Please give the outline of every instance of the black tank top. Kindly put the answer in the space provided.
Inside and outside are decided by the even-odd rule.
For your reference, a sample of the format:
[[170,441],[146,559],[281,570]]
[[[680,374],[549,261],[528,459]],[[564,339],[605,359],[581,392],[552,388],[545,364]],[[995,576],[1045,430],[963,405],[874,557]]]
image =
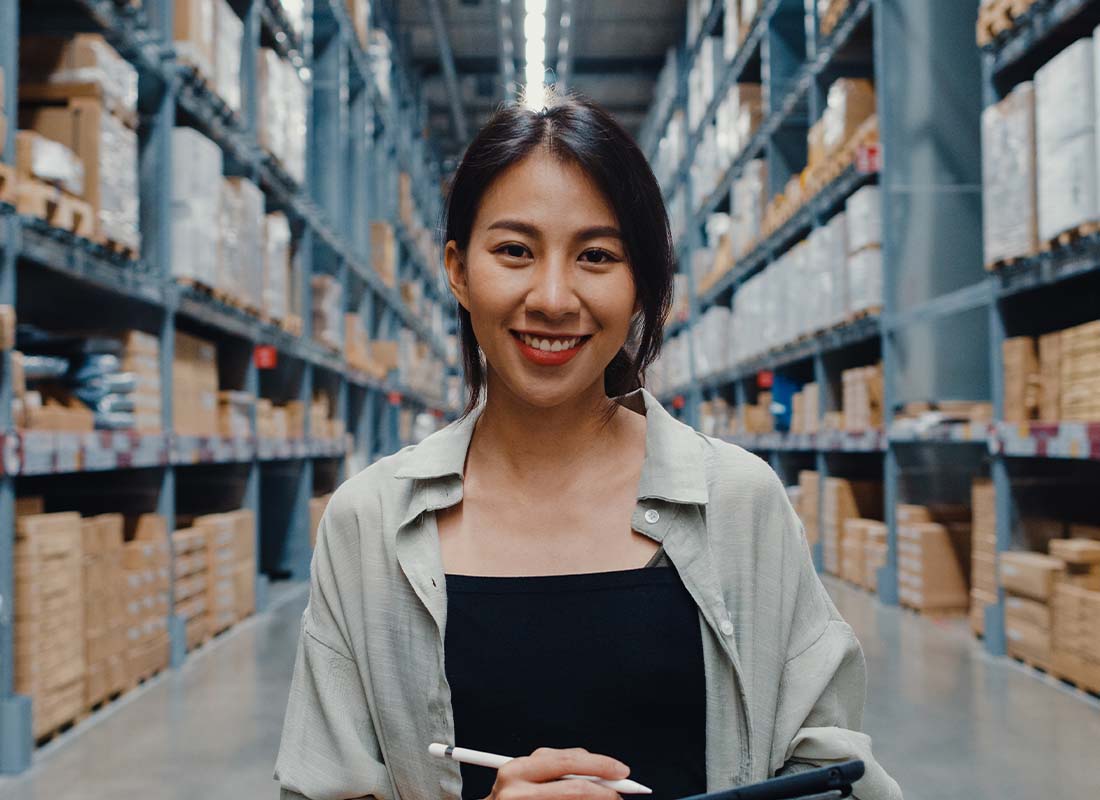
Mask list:
[[[673,567],[653,567],[623,571],[557,576],[502,578],[447,575],[448,612],[445,639],[445,671],[451,689],[456,746],[511,756],[527,755],[539,747],[579,747],[616,758],[631,767],[631,778],[653,788],[652,800],[669,800],[705,792],[705,680],[698,609]],[[490,794],[497,771],[472,765],[461,765],[464,800],[481,800]]]

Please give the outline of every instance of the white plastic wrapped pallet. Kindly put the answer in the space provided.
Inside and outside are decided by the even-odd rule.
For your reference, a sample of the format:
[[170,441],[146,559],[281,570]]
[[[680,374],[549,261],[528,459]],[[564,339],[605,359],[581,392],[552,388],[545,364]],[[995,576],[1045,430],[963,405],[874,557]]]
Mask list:
[[847,213],[842,211],[836,214],[826,225],[826,259],[832,274],[829,310],[827,326],[837,325],[843,321],[847,313],[847,301],[849,290],[848,268]]
[[273,319],[280,321],[286,319],[288,312],[288,304],[290,273],[290,257],[291,235],[289,223],[285,215],[279,211],[266,215],[264,222],[263,298],[262,309]]
[[881,246],[882,236],[881,197],[879,187],[874,185],[863,187],[852,194],[846,204],[847,236],[848,254],[855,253],[865,248]]
[[217,14],[213,0],[174,0],[174,47],[178,60],[195,68],[208,79],[213,80],[216,74],[216,42]]
[[982,118],[983,195],[987,200],[983,205],[984,261],[990,264],[1009,258],[1034,254],[1038,247],[1038,228],[1036,168],[1035,91],[1032,81],[1018,84],[1001,102],[985,108]]
[[243,22],[226,0],[214,0],[215,4],[216,33],[215,82],[217,93],[234,112],[241,113],[241,78],[242,62]]
[[848,261],[848,280],[849,286],[848,309],[849,313],[855,313],[881,307],[883,290],[882,283],[882,250],[876,247],[869,247],[850,255]]
[[1045,241],[1098,217],[1099,212],[1096,121],[1096,88],[1094,38],[1077,40],[1055,56],[1035,73],[1036,106],[1036,138],[1038,175],[1039,237]]
[[723,48],[726,61],[731,61],[736,55],[740,42],[741,22],[738,11],[738,0],[716,0],[724,3],[724,37]]
[[172,276],[185,278],[210,286],[214,285],[214,268],[217,262],[218,248],[218,221],[223,163],[222,153],[219,146],[192,128],[178,127],[173,130],[172,157]]

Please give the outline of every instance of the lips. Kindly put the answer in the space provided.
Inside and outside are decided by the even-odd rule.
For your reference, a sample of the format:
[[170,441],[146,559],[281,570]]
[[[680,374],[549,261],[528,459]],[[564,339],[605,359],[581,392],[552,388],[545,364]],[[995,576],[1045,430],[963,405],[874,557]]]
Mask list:
[[[573,359],[585,345],[592,336],[570,337],[557,337],[553,339],[540,337],[527,337],[528,341],[518,331],[511,331],[512,337],[521,353],[526,358],[533,363],[542,366],[560,366]],[[533,339],[540,341],[577,342],[567,349],[553,350],[544,350],[527,343]]]

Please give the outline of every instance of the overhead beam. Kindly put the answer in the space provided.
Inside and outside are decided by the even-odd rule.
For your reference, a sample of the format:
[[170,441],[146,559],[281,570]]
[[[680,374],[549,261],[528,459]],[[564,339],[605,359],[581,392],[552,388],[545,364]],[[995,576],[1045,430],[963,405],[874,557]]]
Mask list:
[[469,133],[461,101],[462,97],[457,74],[455,60],[447,32],[441,6],[440,0],[425,0],[429,13],[437,42],[440,63],[448,91],[454,133],[459,141],[465,142],[469,141]]
[[[665,54],[650,56],[636,56],[628,58],[606,58],[594,57],[576,58],[571,61],[570,78],[588,75],[637,75],[654,78],[665,64]],[[501,67],[497,59],[491,56],[471,56],[454,58],[454,66],[461,75],[499,75]],[[414,62],[422,71],[422,75],[429,76],[439,74],[440,66],[435,60],[419,59]]]

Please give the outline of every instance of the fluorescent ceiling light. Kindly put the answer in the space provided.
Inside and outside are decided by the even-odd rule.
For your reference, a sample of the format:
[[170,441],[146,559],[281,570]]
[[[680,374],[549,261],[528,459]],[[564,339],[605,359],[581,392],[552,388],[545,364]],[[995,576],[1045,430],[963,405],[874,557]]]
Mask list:
[[524,104],[531,109],[540,110],[545,106],[546,96],[546,89],[544,84],[546,48],[545,40],[546,30],[546,0],[526,0],[524,24],[525,46],[525,69],[526,85],[524,95]]

